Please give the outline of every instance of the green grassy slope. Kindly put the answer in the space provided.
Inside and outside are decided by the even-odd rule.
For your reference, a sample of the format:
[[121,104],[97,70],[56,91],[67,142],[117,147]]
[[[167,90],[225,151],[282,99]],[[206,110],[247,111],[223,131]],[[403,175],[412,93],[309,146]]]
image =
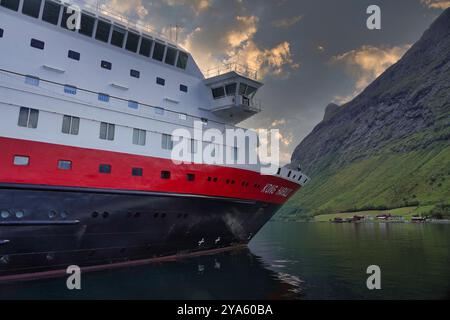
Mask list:
[[316,174],[309,184],[293,197],[280,212],[281,217],[304,215],[328,214],[351,210],[361,210],[378,207],[397,208],[411,206],[430,206],[442,203],[450,203],[450,146],[448,142],[444,141],[431,146],[432,147],[404,153],[382,153],[360,161],[354,162],[340,169],[326,169]]

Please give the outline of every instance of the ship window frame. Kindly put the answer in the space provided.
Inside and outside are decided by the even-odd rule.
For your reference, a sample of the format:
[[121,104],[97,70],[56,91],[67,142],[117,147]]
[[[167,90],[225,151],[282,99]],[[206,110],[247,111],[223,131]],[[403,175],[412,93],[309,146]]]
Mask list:
[[98,93],[98,101],[105,102],[105,103],[109,103],[110,99],[110,95],[108,94],[102,93]]
[[77,87],[75,86],[66,84],[65,86],[64,84],[64,93],[72,95],[76,95],[77,93]]
[[174,145],[173,136],[169,134],[162,134],[161,146],[163,150],[173,150]]
[[[22,10],[22,14],[35,18],[39,18],[40,11],[42,4],[42,0],[27,0],[23,0]],[[39,5],[37,7],[37,1],[39,2]]]
[[128,108],[136,110],[139,109],[139,102],[131,100],[129,100],[128,103]]
[[80,119],[81,118],[72,116],[67,115],[63,115],[63,118],[61,131],[63,134],[70,135],[79,135]]
[[74,32],[76,31],[76,28],[70,29],[67,25],[67,23],[68,19],[75,13],[69,13],[69,6],[63,6],[62,14],[61,18],[60,27],[67,30]]
[[31,38],[30,42],[30,46],[32,47],[40,50],[44,50],[45,48],[45,42],[34,38]]
[[131,77],[139,79],[140,77],[140,71],[134,69],[130,69],[130,75]]
[[17,12],[19,9],[20,4],[20,0],[2,0],[0,4],[3,7]]
[[100,63],[101,68],[108,70],[112,70],[112,63],[108,61],[104,60],[101,60],[101,65]]
[[32,129],[36,129],[38,125],[39,117],[39,110],[31,108],[25,107],[21,107],[19,111],[18,124],[19,127],[29,128]]
[[111,174],[112,172],[112,166],[109,164],[100,164],[99,166],[99,170],[98,170],[100,174]]
[[230,83],[225,86],[225,92],[227,96],[235,96],[236,94],[237,88],[237,84],[235,81],[234,83]]
[[165,113],[165,109],[161,107],[154,107],[155,113],[155,114],[160,115],[164,115]]
[[115,137],[115,125],[110,123],[102,122],[100,124],[100,132],[99,137],[101,140],[110,141],[114,141]]
[[147,135],[147,131],[142,129],[134,128],[133,129],[133,137],[132,141],[133,145],[141,146],[145,146],[146,145]]
[[140,38],[140,34],[129,31],[128,32],[128,33],[125,45],[125,49],[136,54],[139,47]]
[[187,67],[188,62],[189,58],[189,55],[186,53],[182,51],[179,51],[178,58],[177,57],[177,62],[176,66],[181,69],[185,70]]
[[158,77],[156,79],[156,84],[160,85],[161,86],[165,86],[165,84],[166,80],[164,78]]
[[143,168],[137,167],[133,167],[131,171],[131,175],[135,177],[142,177],[143,175]]
[[68,50],[68,58],[73,60],[80,61],[81,55],[79,52],[72,50]]
[[95,39],[102,42],[107,43],[109,42],[110,35],[112,27],[111,23],[101,19],[97,19],[97,22],[95,32]]
[[188,173],[186,176],[187,181],[190,182],[195,182],[196,176],[196,175],[192,173]]
[[161,171],[160,175],[161,179],[166,180],[170,180],[171,178],[171,172],[166,170],[162,170],[164,171]]
[[219,86],[221,87],[212,88],[212,95],[215,101],[216,100],[221,99],[225,97],[225,88],[223,86]]
[[59,170],[66,171],[71,171],[72,169],[73,162],[70,160],[58,160],[57,167]]
[[80,25],[80,29],[78,33],[91,38],[93,36],[96,23],[96,18],[90,15],[83,13],[81,15]]
[[[118,26],[115,26],[115,24],[112,28],[112,33],[110,43],[112,45],[119,48],[123,48],[124,42],[125,44],[125,39],[127,32],[127,30]],[[118,36],[122,38],[121,39],[119,38],[118,37]]]
[[4,29],[0,28],[0,38],[3,38],[4,33]]
[[188,93],[188,86],[183,84],[182,85],[181,83],[179,88],[181,92]]
[[25,167],[30,165],[30,157],[25,155],[14,155],[13,160],[13,164],[14,166]]
[[39,78],[35,76],[27,75],[25,77],[25,83],[29,85],[35,86],[39,86],[40,82],[40,78]]
[[60,13],[61,15],[61,5],[56,3],[52,1],[46,0],[44,3],[43,11],[41,20],[56,26],[58,24]]
[[166,45],[160,42],[156,41],[155,42],[153,48],[152,59],[158,61],[162,62],[164,60],[164,56],[166,48]]
[[[151,52],[153,45],[154,40],[145,37],[141,37],[141,44],[139,50],[139,54],[141,55],[149,58],[151,56]],[[145,46],[144,44],[145,42]],[[147,46],[148,44],[148,48]]]
[[176,62],[177,56],[177,51],[179,51],[175,48],[171,48],[173,47],[168,46],[166,52],[165,58],[164,60],[165,64],[171,65],[174,66]]

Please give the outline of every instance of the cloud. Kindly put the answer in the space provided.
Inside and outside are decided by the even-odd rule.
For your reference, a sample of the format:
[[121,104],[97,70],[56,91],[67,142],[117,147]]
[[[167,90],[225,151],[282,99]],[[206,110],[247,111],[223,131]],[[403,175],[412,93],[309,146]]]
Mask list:
[[[109,8],[114,10],[116,12],[125,15],[135,14],[142,19],[147,16],[149,12],[143,4],[141,0],[129,0],[125,1],[119,0],[108,0],[101,4],[101,9],[105,9]],[[90,2],[96,3],[96,1],[91,0]]]
[[344,66],[347,72],[356,78],[355,89],[351,94],[343,96],[336,96],[334,101],[340,104],[347,102],[356,96],[389,67],[398,61],[411,46],[408,43],[407,45],[391,47],[377,47],[366,45],[358,49],[352,50],[343,54],[336,56],[332,58],[332,63],[336,64],[340,64]]
[[274,21],[272,23],[273,26],[279,28],[288,28],[298,23],[302,18],[302,16],[300,15],[289,18],[287,18]]
[[193,10],[196,15],[198,15],[203,12],[210,8],[212,4],[212,0],[163,0],[166,4],[172,7],[179,6],[187,6],[191,8],[191,10]]
[[436,9],[446,9],[450,7],[450,1],[448,0],[421,0],[421,3],[429,8]]
[[235,28],[228,33],[227,38],[229,45],[234,48],[238,47],[250,40],[251,40],[257,31],[257,24],[259,20],[257,16],[250,16],[246,17],[242,16],[236,16],[236,22]]

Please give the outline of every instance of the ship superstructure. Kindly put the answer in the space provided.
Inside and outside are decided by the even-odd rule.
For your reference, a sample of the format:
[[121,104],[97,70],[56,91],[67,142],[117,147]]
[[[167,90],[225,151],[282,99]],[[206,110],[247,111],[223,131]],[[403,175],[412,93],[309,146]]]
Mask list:
[[[194,133],[194,122],[201,122],[204,128],[215,128],[223,132],[259,112],[262,108],[254,97],[262,84],[255,73],[244,67],[232,64],[206,78],[189,53],[175,43],[149,32],[131,23],[117,20],[104,12],[82,10],[80,30],[69,30],[66,23],[70,16],[64,3],[51,0],[0,0],[0,277],[58,269],[74,264],[82,266],[99,265],[222,248],[247,243],[287,199],[309,180],[298,170],[283,166],[274,176],[260,175],[260,164],[212,165],[195,162],[195,154],[211,142],[190,140],[193,163],[177,165],[171,159],[175,129],[182,128]],[[224,144],[215,146],[223,152],[237,153],[237,146]]]

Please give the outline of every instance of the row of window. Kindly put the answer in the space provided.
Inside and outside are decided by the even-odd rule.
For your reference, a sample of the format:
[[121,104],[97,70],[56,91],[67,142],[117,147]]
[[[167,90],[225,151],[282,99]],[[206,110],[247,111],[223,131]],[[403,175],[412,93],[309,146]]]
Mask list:
[[[226,96],[234,96],[236,95],[237,87],[237,83],[230,83],[226,85],[214,88],[212,88],[212,94],[214,99],[220,99],[225,97]],[[242,96],[253,97],[257,90],[257,88],[248,85],[244,83],[240,83],[239,85],[239,89],[238,94]]]
[[[30,46],[36,49],[44,50],[45,46],[45,42],[37,39],[32,38],[30,42]],[[68,50],[68,58],[79,61],[81,57],[80,53],[72,50]],[[100,67],[107,70],[112,70],[112,63],[103,59],[100,63]],[[130,76],[136,78],[140,79],[140,71],[132,69],[130,71]],[[166,81],[164,78],[158,77],[156,79],[156,84],[164,86]],[[180,83],[179,90],[186,93],[188,92],[188,87]],[[76,91],[72,94],[76,94]]]
[[[80,29],[77,33],[91,38],[93,37],[97,40],[121,48],[125,49],[130,52],[137,53],[142,56],[177,67],[184,70],[187,66],[188,60],[188,54],[175,48],[165,44],[160,41],[154,40],[149,37],[142,36],[136,32],[129,31],[119,26],[111,24],[111,22],[91,15],[86,12],[82,12]],[[68,20],[72,14],[67,6],[55,2],[51,0],[23,0],[22,13],[33,18],[39,18],[48,23],[55,25],[60,21],[60,26],[65,29],[68,29]],[[0,5],[11,10],[18,11],[20,4],[20,0],[1,0]],[[44,4],[42,10],[42,16],[41,13],[42,2]]]
[[[22,155],[15,155],[13,159],[13,165],[18,166],[25,167],[30,165],[30,157]],[[57,165],[57,169],[67,171],[72,170],[72,161],[68,160],[58,160]],[[112,174],[112,166],[109,164],[100,164],[99,167],[98,172],[102,174]],[[131,175],[135,177],[143,177],[144,173],[143,168],[137,167],[132,167],[131,170]],[[160,172],[160,178],[164,180],[171,180],[171,172],[164,170]],[[186,180],[193,183],[196,179],[196,175],[192,173],[186,173]],[[228,185],[234,185],[236,180],[227,179],[224,182]],[[207,177],[207,182],[218,182],[218,178]],[[248,187],[249,183],[244,180],[241,184],[242,187]],[[261,188],[261,185],[257,184],[253,184],[255,188]]]
[[[19,127],[23,127],[35,129],[38,127],[39,114],[39,110],[25,107],[21,107],[19,112],[18,125]],[[67,115],[63,115],[62,126],[61,132],[65,134],[76,135],[79,135],[80,119],[81,118]],[[114,141],[115,137],[115,124],[100,122],[100,126],[99,137],[101,140]],[[145,146],[147,141],[147,131],[142,129],[133,128],[132,142],[134,145]],[[173,136],[168,134],[162,134],[161,147],[165,150],[172,150],[174,146]],[[190,139],[190,153],[194,154],[197,153],[198,145],[197,141],[193,139]],[[238,153],[237,147],[233,147],[233,156],[235,161],[237,161]],[[212,156],[215,156],[215,150],[214,148]]]

